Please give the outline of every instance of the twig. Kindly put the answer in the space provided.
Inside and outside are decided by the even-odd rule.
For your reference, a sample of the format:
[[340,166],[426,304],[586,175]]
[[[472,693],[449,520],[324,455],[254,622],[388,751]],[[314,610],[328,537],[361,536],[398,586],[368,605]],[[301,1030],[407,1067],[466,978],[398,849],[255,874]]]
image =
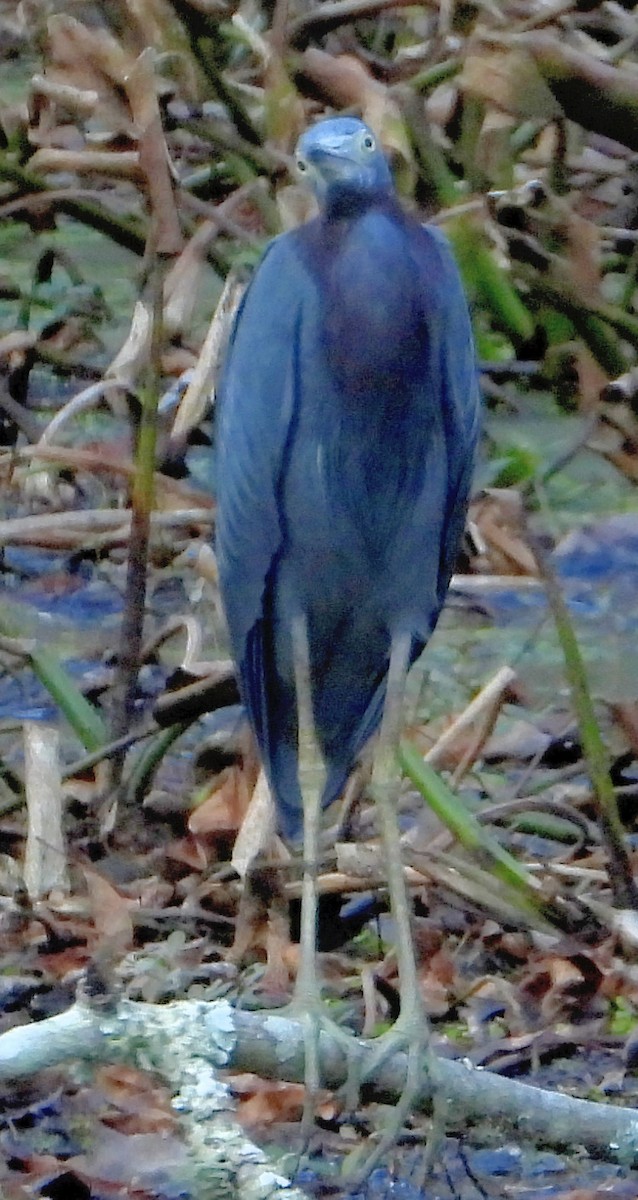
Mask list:
[[[98,509],[57,513],[47,513],[36,516],[21,517],[0,521],[0,545],[36,545],[44,548],[71,549],[112,544],[123,545],[130,539],[131,511]],[[213,510],[205,508],[167,512],[156,512],[151,515],[151,525],[154,530],[183,529],[187,530],[197,527],[209,528],[213,520]]]
[[261,146],[261,139],[248,112],[244,107],[235,90],[226,83],[223,73],[219,70],[215,62],[208,42],[215,37],[216,18],[210,19],[187,0],[171,0],[172,5],[182,24],[190,45],[193,56],[209,83],[214,93],[225,106],[240,136],[252,147]]
[[219,301],[207,333],[191,379],[176,414],[171,435],[172,440],[182,438],[199,423],[210,400],[211,392],[224,345],[227,339],[231,323],[239,305],[243,289],[232,272],[227,278]]
[[40,176],[25,170],[9,158],[0,154],[0,178],[13,182],[26,193],[39,193],[42,198],[41,203],[47,203],[86,225],[110,237],[112,241],[139,255],[143,254],[146,240],[145,236],[130,223],[96,204],[65,198],[60,193],[60,189],[49,189]]
[[57,727],[27,720],[24,725],[25,791],[28,823],[24,867],[24,881],[31,901],[40,900],[53,890],[69,893],[69,882],[64,825],[64,808],[61,783],[59,750],[60,736]]
[[0,410],[4,412],[24,435],[31,441],[37,441],[42,431],[41,424],[25,406],[11,396],[4,380],[0,392]]
[[38,446],[43,446],[52,442],[59,432],[63,425],[80,413],[100,402],[109,391],[123,389],[120,381],[116,379],[104,379],[87,387],[70,399],[54,416],[42,433],[38,441]]
[[508,666],[501,668],[483,688],[467,707],[452,723],[424,756],[424,761],[435,767],[444,757],[460,736],[480,720],[484,721],[500,708],[504,695],[515,679],[517,674]]
[[313,6],[311,11],[292,22],[289,29],[289,43],[298,46],[311,37],[316,38],[338,26],[378,14],[382,12],[411,5],[412,0],[327,0],[322,4]]
[[[164,287],[169,265],[181,252],[183,244],[175,202],[167,148],[162,128],[153,72],[153,52],[148,48],[139,56],[127,79],[126,87],[134,118],[140,131],[139,144],[140,165],[145,177],[147,196],[151,219],[147,252],[147,308],[150,325],[141,377],[139,429],[137,433],[136,468],[131,494],[131,532],[128,556],[126,590],[118,660],[118,676],[114,692],[112,739],[124,736],[133,719],[136,687],[141,657],[152,512],[154,505],[154,482],[157,432],[157,412],[161,387],[162,353],[164,346]],[[117,753],[111,760],[115,789],[119,785],[125,755]],[[104,818],[104,829],[115,817],[115,803]]]

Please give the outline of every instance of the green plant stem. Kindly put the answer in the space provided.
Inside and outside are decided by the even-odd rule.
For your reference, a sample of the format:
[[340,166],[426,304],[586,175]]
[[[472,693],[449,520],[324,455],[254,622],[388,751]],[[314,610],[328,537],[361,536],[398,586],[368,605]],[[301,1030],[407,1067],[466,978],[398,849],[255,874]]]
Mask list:
[[172,7],[180,20],[188,39],[193,56],[216,96],[225,106],[240,136],[253,146],[260,146],[261,139],[253,123],[234,90],[227,85],[222,73],[217,66],[211,51],[214,43],[221,41],[218,26],[218,16],[212,19],[185,0],[171,0]]
[[78,737],[87,750],[96,751],[103,745],[107,735],[103,720],[97,711],[77,688],[60,663],[55,653],[45,646],[34,650],[30,656],[31,662],[34,672],[64,715]]
[[413,744],[404,739],[400,743],[398,754],[400,766],[425,798],[429,806],[465,849],[479,859],[479,863],[510,890],[516,892],[516,904],[528,914],[532,913],[537,917],[543,914],[544,906],[537,885],[525,867],[516,860],[477,820],[458,799],[436,771],[426,762]]
[[[635,243],[630,258],[626,263],[626,267],[620,304],[623,311],[628,312],[632,306],[634,296],[636,289],[638,273],[638,243]],[[623,266],[622,256],[619,256]]]
[[[446,230],[454,247],[465,282],[471,297],[485,303],[495,322],[517,347],[532,338],[535,328],[534,319],[521,300],[506,271],[502,269],[484,236],[482,228],[470,216],[462,215],[449,221]],[[404,90],[402,94],[402,103],[417,162],[422,175],[433,193],[440,208],[452,208],[460,202],[458,184],[441,151],[424,127],[421,119],[418,97]]]
[[621,908],[638,909],[638,889],[635,884],[626,845],[624,829],[619,815],[613,784],[610,776],[608,758],[595,712],[584,664],[569,612],[555,575],[544,551],[537,538],[528,530],[529,543],[545,588],[565,662],[565,669],[584,753],[593,787],[597,810],[609,858],[609,874],[616,904]]
[[511,148],[514,154],[518,156],[533,145],[542,131],[546,126],[546,120],[539,120],[529,119],[520,124],[512,133],[510,141]]
[[[46,646],[27,649],[25,656],[30,663],[34,673],[49,695],[59,708],[80,741],[89,752],[97,752],[107,739],[107,731],[101,716],[78,688],[60,662],[55,652]],[[17,630],[3,617],[0,623],[0,632],[6,637],[15,638],[20,636]]]
[[[119,657],[119,676],[115,691],[116,698],[111,736],[114,741],[122,737],[129,731],[134,711],[134,702],[141,655],[151,514],[154,502],[154,480],[157,428],[157,411],[161,382],[161,355],[163,340],[163,289],[168,257],[152,251],[147,282],[148,303],[151,310],[152,330],[148,361],[140,393],[141,410],[131,500],[131,526],[125,599]],[[124,756],[121,751],[113,757],[113,785],[119,785]]]
[[415,74],[409,81],[409,87],[420,94],[432,90],[440,84],[456,76],[462,68],[462,61],[460,57],[454,56],[432,65]]
[[635,317],[610,304],[600,303],[588,305],[568,287],[556,281],[537,274],[532,283],[534,293],[539,302],[547,304],[568,317],[599,363],[613,377],[624,373],[629,368],[629,361],[622,345],[622,338],[638,349],[638,322]]
[[151,780],[166,754],[172,746],[190,726],[192,722],[186,721],[170,726],[166,729],[160,731],[137,759],[127,781],[126,789],[130,802],[137,800],[142,801],[148,791]]
[[[108,211],[99,205],[86,201],[60,198],[58,193],[57,197],[51,199],[51,206],[57,210],[106,235],[115,243],[140,256],[144,253],[146,241],[145,233],[140,229],[136,229],[132,223]],[[23,168],[0,152],[0,178],[14,182],[19,189],[20,194],[35,192],[45,196],[50,187],[40,176]]]
[[521,300],[507,273],[501,268],[487,242],[480,226],[474,223],[470,217],[462,216],[449,222],[447,229],[465,279],[473,295],[477,295],[486,305],[494,321],[511,339],[515,345],[519,346],[533,337],[535,327],[533,318]]

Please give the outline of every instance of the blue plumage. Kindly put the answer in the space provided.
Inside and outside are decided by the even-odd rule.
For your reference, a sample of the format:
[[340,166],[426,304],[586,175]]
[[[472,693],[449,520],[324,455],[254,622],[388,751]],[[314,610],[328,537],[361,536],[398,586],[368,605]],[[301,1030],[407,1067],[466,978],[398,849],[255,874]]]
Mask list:
[[295,838],[302,828],[301,798],[297,776],[296,715],[291,623],[301,613],[307,620],[316,733],[327,764],[326,804],[337,798],[360,751],[380,722],[392,635],[410,633],[414,660],[432,632],[445,596],[463,526],[477,434],[479,405],[470,322],[459,276],[445,237],[403,212],[395,196],[387,163],[370,130],[358,120],[344,118],[320,123],[305,134],[298,147],[299,167],[314,185],[323,209],[318,219],[271,242],[243,299],[231,336],[219,391],[217,547],[221,586],[244,699],[276,800],[282,832]]

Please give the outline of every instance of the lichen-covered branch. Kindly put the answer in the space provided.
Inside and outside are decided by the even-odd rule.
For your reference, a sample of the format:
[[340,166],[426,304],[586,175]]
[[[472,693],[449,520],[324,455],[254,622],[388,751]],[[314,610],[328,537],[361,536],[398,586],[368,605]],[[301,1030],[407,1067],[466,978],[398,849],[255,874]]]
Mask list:
[[[303,1081],[304,1037],[302,1026],[283,1015],[237,1011],[226,1002],[185,1001],[159,1006],[122,1001],[106,1011],[79,1001],[65,1013],[32,1025],[12,1029],[0,1037],[0,1080],[29,1075],[40,1069],[76,1059],[98,1062],[127,1061],[158,1071],[172,1088],[174,1108],[184,1116],[186,1132],[196,1163],[220,1163],[230,1156],[229,1172],[236,1172],[237,1194],[250,1200],[264,1183],[265,1161],[233,1123],[228,1096],[220,1087],[215,1074],[218,1069],[250,1070],[272,1079]],[[631,1166],[638,1162],[638,1112],[627,1108],[581,1100],[498,1076],[461,1062],[439,1060],[439,1085],[445,1092],[448,1129],[465,1129],[473,1123],[486,1122],[524,1133],[525,1137],[558,1147],[583,1146],[597,1157]],[[403,1090],[406,1066],[406,1055],[398,1054],[383,1063],[375,1079],[366,1084],[364,1098],[392,1102]],[[336,1088],[345,1082],[348,1068],[342,1046],[322,1030],[319,1040],[322,1074],[326,1086]],[[424,1074],[418,1102],[425,1111],[431,1106],[431,1083]],[[273,1175],[272,1189],[264,1194],[274,1197],[286,1183]],[[374,1043],[361,1040],[357,1044],[363,1062]],[[289,1200],[297,1200],[298,1192],[286,1190]]]
[[105,1007],[80,1001],[63,1013],[42,1022],[14,1029],[0,1039],[0,1079],[27,1076],[45,1067],[77,1059],[95,1062],[133,1062],[142,1069],[155,1069],[171,1089],[173,1109],[180,1115],[189,1152],[188,1164],[180,1163],[180,1183],[198,1200],[217,1200],[224,1196],[236,1200],[296,1200],[304,1200],[303,1193],[272,1168],[263,1152],[248,1137],[237,1121],[229,1088],[218,1077],[217,1070],[232,1063],[237,1037],[233,1010],[225,1003],[212,1005],[201,1002],[183,1002],[161,1007],[123,1002]]

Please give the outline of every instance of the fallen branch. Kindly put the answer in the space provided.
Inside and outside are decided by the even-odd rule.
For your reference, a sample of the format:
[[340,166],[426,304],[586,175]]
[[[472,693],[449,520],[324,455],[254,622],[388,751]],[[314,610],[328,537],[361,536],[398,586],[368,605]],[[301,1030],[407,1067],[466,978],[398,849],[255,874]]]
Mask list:
[[[9,519],[0,522],[0,545],[34,545],[49,549],[74,549],[78,547],[98,544],[102,545],[129,544],[131,517],[130,510],[97,509],[92,510],[51,513]],[[213,519],[213,509],[195,508],[170,512],[156,512],[151,515],[151,525],[156,532],[174,529],[209,528]]]
[[171,1088],[173,1107],[180,1117],[189,1152],[188,1162],[178,1162],[180,1187],[200,1200],[216,1200],[223,1195],[245,1200],[305,1200],[302,1192],[273,1170],[265,1154],[248,1137],[235,1118],[233,1100],[228,1086],[217,1077],[217,1070],[229,1064],[236,1038],[233,1009],[227,1004],[177,1003],[165,1007],[120,1003],[113,1005],[80,1000],[65,1012],[47,1020],[11,1031],[0,1039],[0,1078],[27,1076],[44,1067],[79,1059],[92,1062],[135,1062],[143,1070],[155,1069]]
[[[221,1089],[214,1074],[217,1069],[249,1070],[267,1078],[300,1082],[304,1077],[304,1034],[302,1026],[283,1015],[236,1010],[226,1002],[181,1001],[161,1006],[121,1001],[105,1009],[80,1000],[64,1013],[37,1023],[11,1029],[0,1037],[0,1080],[28,1076],[39,1070],[73,1060],[134,1063],[158,1071],[173,1089],[173,1105],[185,1120],[186,1133],[193,1147],[196,1141],[210,1149],[219,1117],[228,1139],[228,1101],[220,1101]],[[493,1074],[465,1063],[441,1059],[438,1064],[438,1086],[444,1089],[448,1129],[465,1129],[475,1121],[508,1128],[526,1139],[561,1148],[571,1145],[585,1148],[596,1157],[630,1166],[638,1162],[638,1113],[632,1109],[577,1099]],[[366,1083],[362,1099],[393,1103],[404,1088],[407,1056],[399,1053],[382,1063],[375,1078]],[[342,1045],[322,1030],[319,1041],[323,1081],[334,1089],[345,1083],[348,1067]],[[374,1041],[353,1040],[353,1049],[360,1057],[361,1077],[365,1077],[365,1059],[374,1052]],[[417,1103],[426,1112],[431,1106],[431,1083],[424,1076]],[[257,1170],[254,1158],[243,1164],[244,1145],[236,1149],[244,1169]],[[226,1154],[231,1154],[231,1139],[225,1142]]]

